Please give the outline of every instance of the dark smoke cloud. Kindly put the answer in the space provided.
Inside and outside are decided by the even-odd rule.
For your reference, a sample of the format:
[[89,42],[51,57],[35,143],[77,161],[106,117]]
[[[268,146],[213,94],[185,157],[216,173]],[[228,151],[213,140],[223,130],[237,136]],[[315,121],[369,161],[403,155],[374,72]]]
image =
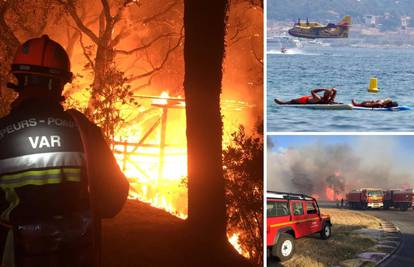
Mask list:
[[379,137],[374,138],[360,137],[352,146],[348,144],[328,144],[321,142],[307,144],[300,148],[279,148],[278,153],[268,151],[268,189],[276,191],[298,192],[317,195],[325,199],[327,186],[338,195],[343,195],[352,189],[366,187],[397,188],[408,184],[413,185],[414,181],[410,167],[398,158],[395,150],[395,144],[393,140]]
[[273,148],[273,146],[274,148],[276,144],[275,143],[271,137],[272,136],[267,136],[267,149],[269,153],[270,153]]

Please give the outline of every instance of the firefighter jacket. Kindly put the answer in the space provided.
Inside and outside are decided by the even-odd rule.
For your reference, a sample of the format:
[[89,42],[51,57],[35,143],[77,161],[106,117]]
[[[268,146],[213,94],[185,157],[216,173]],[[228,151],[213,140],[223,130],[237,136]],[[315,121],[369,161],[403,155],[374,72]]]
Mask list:
[[[86,236],[99,243],[99,219],[115,216],[123,206],[128,193],[128,183],[119,168],[108,146],[105,142],[99,128],[90,122],[80,113],[74,110],[67,112],[57,103],[25,101],[13,109],[11,113],[0,121],[0,251],[1,263],[5,266],[26,266],[15,262],[18,254],[27,257],[30,266],[31,256],[50,252],[56,254],[56,251],[49,251],[51,247],[60,250],[59,244],[69,233],[63,233],[54,240],[49,240],[52,235],[44,229],[51,229],[56,233],[67,231],[82,238]],[[76,237],[69,237],[70,240],[83,243],[87,252],[88,242]],[[39,244],[47,244],[43,250],[36,244],[26,244],[40,238]],[[100,245],[95,243],[95,249]]]

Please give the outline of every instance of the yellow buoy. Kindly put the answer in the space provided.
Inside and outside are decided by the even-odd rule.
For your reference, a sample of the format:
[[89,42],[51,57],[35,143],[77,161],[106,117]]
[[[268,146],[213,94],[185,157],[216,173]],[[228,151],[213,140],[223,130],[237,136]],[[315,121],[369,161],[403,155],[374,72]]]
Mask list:
[[372,77],[370,80],[369,86],[368,88],[368,92],[373,93],[377,93],[379,91],[378,86],[378,81],[376,77]]

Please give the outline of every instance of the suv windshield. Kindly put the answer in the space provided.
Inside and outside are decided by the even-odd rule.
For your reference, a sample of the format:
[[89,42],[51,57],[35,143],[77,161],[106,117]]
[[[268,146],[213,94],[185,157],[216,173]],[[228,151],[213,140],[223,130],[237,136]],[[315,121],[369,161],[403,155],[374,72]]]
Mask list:
[[315,206],[312,201],[307,201],[306,204],[307,214],[317,214],[317,210]]
[[293,210],[294,214],[292,215],[303,215],[304,213],[302,202],[293,202],[292,207],[293,205]]
[[383,192],[381,191],[368,191],[368,196],[383,196]]
[[289,214],[288,202],[284,202],[268,201],[267,204],[267,216],[270,217],[277,217],[290,215]]

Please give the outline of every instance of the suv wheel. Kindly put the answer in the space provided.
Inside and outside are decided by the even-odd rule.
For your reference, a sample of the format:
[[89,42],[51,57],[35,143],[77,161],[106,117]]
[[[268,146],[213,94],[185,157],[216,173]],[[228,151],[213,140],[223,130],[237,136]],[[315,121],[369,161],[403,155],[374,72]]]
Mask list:
[[280,261],[285,261],[289,259],[293,256],[295,250],[295,246],[294,237],[289,234],[283,233],[279,235],[279,238],[277,244],[272,249],[272,255],[278,257]]
[[325,223],[320,233],[322,239],[327,239],[331,237],[331,225],[329,223]]
[[402,204],[400,207],[400,211],[407,211],[408,209],[408,205],[406,204]]

